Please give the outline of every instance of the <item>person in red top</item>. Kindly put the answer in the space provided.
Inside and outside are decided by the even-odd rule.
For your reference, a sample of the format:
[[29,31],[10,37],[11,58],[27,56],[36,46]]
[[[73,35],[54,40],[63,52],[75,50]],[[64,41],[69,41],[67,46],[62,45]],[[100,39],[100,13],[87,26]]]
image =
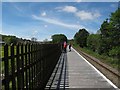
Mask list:
[[63,45],[64,49],[65,54],[66,52],[67,44],[65,40]]

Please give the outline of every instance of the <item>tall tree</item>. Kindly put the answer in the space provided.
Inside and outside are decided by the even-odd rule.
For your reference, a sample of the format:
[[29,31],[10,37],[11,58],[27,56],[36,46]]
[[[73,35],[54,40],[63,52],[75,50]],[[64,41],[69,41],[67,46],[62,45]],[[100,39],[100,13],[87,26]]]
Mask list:
[[113,43],[114,46],[116,46],[120,45],[120,8],[117,9],[119,10],[117,10],[113,13],[111,15],[110,20],[110,24],[109,25],[111,26],[108,26],[112,29],[111,30],[110,34],[113,39],[114,42]]
[[54,34],[56,35],[52,35],[51,39],[52,37],[52,42],[55,43],[63,43],[65,40],[67,43],[67,37],[63,34]]
[[101,42],[102,40],[100,48],[100,53],[107,53],[110,48],[110,43],[111,43],[110,39],[111,41],[109,33],[110,31],[108,19],[106,19],[102,24],[100,29],[101,33]]
[[87,45],[87,37],[89,36],[89,32],[85,29],[81,29],[75,34],[74,39],[76,42],[76,43],[80,45],[80,47],[88,46]]
[[112,44],[112,48],[109,52],[109,55],[113,55],[113,56],[118,58],[119,60],[120,56],[120,50],[119,52],[120,48],[120,8],[117,9],[119,10],[117,10],[113,13],[111,14],[109,26],[111,30],[110,34],[112,42],[111,46]]
[[118,7],[118,11],[117,9],[114,13],[112,13],[109,20],[109,23],[107,18],[106,22],[105,20],[101,26],[100,30],[101,32],[101,38],[102,42],[101,47],[101,53],[106,53],[107,55],[109,51],[113,48],[114,50],[111,51],[118,50],[114,48],[117,47],[120,45],[120,10]]

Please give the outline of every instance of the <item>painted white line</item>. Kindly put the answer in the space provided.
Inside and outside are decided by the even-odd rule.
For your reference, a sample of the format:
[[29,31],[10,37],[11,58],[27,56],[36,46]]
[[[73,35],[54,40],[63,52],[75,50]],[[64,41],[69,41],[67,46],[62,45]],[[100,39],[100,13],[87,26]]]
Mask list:
[[83,61],[84,60],[94,69],[105,79],[108,83],[114,87],[114,88],[119,90],[117,86],[114,84],[105,76],[95,67],[90,63],[82,56],[73,48],[72,48],[82,59],[83,57]]

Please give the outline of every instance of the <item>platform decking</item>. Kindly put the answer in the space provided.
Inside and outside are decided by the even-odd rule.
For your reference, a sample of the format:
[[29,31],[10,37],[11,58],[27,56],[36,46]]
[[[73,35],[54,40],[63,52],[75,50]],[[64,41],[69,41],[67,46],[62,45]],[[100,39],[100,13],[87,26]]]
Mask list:
[[58,62],[58,63],[51,76],[48,83],[47,84],[46,89],[79,89],[84,90],[82,89],[95,90],[93,89],[98,90],[117,90],[104,78],[103,77],[103,76],[93,68],[94,67],[90,65],[90,64],[86,62],[86,60],[73,49],[72,50],[71,52],[67,51],[67,53],[62,53],[62,54],[59,61]]

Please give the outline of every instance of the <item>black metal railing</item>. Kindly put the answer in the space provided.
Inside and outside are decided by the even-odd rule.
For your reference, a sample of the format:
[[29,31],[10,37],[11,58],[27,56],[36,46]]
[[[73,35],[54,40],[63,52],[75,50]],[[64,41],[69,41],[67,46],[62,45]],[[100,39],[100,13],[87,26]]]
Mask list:
[[32,89],[30,90],[37,88],[44,89],[48,80],[52,73],[57,62],[58,61],[61,54],[60,45],[56,44],[39,44],[35,43],[37,44],[21,44],[13,45],[15,44],[7,45],[2,46],[2,60],[1,64],[2,68],[2,72],[1,76],[2,82],[2,88],[3,90],[16,89],[21,89],[25,88],[28,89]]

